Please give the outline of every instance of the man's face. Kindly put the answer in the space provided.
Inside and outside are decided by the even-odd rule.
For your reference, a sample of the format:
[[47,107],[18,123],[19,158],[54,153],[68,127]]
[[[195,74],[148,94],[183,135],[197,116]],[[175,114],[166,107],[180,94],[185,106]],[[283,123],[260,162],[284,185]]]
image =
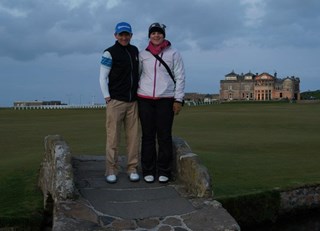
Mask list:
[[127,32],[122,32],[118,34],[115,34],[115,37],[119,43],[123,46],[127,46],[130,42],[132,36],[133,35]]

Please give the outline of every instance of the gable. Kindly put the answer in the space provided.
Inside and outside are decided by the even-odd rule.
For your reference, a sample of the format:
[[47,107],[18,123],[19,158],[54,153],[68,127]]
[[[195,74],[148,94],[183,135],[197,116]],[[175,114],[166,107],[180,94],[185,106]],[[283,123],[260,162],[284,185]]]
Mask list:
[[275,80],[273,79],[276,78],[271,75],[267,73],[263,73],[261,74],[256,76],[255,79],[256,80]]

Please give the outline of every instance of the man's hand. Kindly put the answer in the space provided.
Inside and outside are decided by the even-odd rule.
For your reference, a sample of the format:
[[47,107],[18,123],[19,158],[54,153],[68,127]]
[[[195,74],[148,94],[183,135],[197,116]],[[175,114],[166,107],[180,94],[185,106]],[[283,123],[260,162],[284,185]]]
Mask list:
[[108,104],[111,100],[111,98],[110,97],[106,97],[105,100],[106,104]]
[[182,108],[182,103],[181,102],[177,102],[177,101],[173,103],[173,110],[175,115],[178,115]]

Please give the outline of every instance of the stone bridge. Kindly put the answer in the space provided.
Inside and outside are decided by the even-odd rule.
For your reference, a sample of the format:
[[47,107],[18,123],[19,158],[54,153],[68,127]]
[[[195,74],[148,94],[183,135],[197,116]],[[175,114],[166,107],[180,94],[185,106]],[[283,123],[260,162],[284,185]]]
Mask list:
[[173,139],[175,159],[175,166],[173,174],[176,179],[168,185],[148,184],[144,182],[132,183],[124,176],[120,176],[117,184],[111,185],[104,182],[104,156],[72,156],[67,142],[59,135],[50,135],[45,138],[45,151],[43,161],[40,169],[39,184],[44,196],[44,208],[50,219],[50,228],[55,231],[94,230],[185,230],[217,230],[234,231],[241,229],[232,216],[223,208],[219,202],[214,200],[210,176],[206,168],[200,164],[197,155],[192,152],[188,144],[182,139],[177,137]]
[[[213,199],[212,180],[207,170],[199,161],[197,155],[192,152],[188,144],[182,139],[177,137],[173,139],[175,161],[174,173],[175,180],[169,184],[163,185],[158,183],[148,184],[144,182],[131,183],[124,172],[120,174],[118,183],[113,185],[107,184],[104,180],[105,156],[73,156],[67,143],[60,135],[50,135],[45,138],[45,151],[41,165],[38,185],[43,192],[45,213],[48,214],[48,230],[58,231],[107,230],[157,230],[162,231],[177,230],[184,231],[218,230],[233,231],[240,230],[238,223],[222,206],[219,202]],[[290,214],[303,209],[312,209],[320,207],[320,184],[297,187],[285,190],[275,189],[279,195],[278,206],[274,212],[278,215]],[[125,170],[125,158],[121,156],[120,162]],[[245,214],[246,210],[241,212]]]

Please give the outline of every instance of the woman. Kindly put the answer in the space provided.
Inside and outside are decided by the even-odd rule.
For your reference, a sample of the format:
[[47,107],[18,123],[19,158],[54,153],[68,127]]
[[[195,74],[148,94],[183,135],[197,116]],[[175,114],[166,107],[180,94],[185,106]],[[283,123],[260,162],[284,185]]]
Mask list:
[[[185,76],[184,65],[180,53],[175,49],[171,47],[171,43],[165,39],[166,34],[165,31],[166,26],[159,23],[154,23],[150,25],[148,34],[149,40],[148,47],[139,53],[140,67],[141,72],[138,90],[138,103],[140,122],[141,120],[142,132],[141,163],[144,180],[148,183],[154,182],[157,176],[160,183],[166,183],[170,180],[173,160],[172,139],[172,128],[174,115],[178,115],[181,110],[184,96]],[[156,138],[158,142],[158,150],[156,147]]]

